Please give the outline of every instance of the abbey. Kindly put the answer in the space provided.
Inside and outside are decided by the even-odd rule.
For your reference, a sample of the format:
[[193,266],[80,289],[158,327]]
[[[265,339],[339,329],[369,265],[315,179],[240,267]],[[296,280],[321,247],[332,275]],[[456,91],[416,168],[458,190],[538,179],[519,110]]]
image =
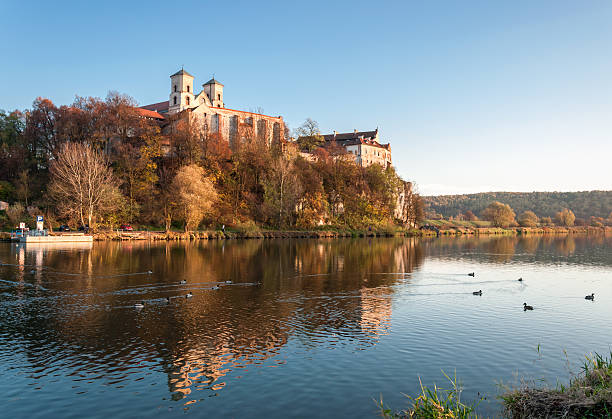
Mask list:
[[170,85],[169,100],[140,107],[143,116],[158,120],[163,123],[166,129],[171,129],[174,122],[186,118],[192,123],[196,124],[201,131],[209,135],[216,135],[225,140],[232,146],[238,141],[247,137],[261,138],[269,144],[276,142],[280,143],[285,140],[285,125],[282,116],[272,116],[226,108],[224,100],[224,85],[214,78],[203,84],[200,92],[196,93],[194,86],[194,76],[182,69],[170,76]]

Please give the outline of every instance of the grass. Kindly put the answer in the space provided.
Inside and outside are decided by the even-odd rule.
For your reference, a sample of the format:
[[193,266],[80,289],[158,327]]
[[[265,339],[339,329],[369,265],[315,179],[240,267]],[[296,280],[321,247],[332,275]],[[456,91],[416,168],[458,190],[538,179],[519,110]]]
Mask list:
[[556,388],[536,388],[523,384],[522,388],[509,390],[501,396],[507,416],[516,419],[523,419],[555,417],[570,418],[612,418],[612,351],[609,357],[604,357],[596,353],[594,356],[587,356],[582,368],[581,374],[571,380],[568,386],[557,384]]
[[433,388],[425,387],[419,378],[420,390],[420,394],[416,397],[407,396],[410,404],[408,409],[397,412],[388,407],[384,406],[382,398],[376,403],[379,408],[381,416],[386,419],[405,419],[409,418],[428,419],[477,419],[478,417],[475,412],[478,403],[466,404],[461,401],[461,396],[462,388],[455,374],[452,378],[443,372],[444,376],[448,379],[450,386],[447,390],[439,387],[434,384]]

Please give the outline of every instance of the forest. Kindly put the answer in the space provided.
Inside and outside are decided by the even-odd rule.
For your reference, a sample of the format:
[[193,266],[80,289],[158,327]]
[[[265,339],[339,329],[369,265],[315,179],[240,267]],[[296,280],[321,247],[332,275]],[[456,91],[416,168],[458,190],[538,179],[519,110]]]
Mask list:
[[[309,229],[324,225],[351,229],[416,224],[424,215],[422,199],[412,192],[411,184],[401,179],[392,167],[384,168],[378,165],[361,168],[343,148],[331,143],[317,147],[306,159],[298,142],[269,143],[244,130],[242,140],[231,146],[216,135],[198,129],[188,119],[176,121],[170,130],[158,121],[142,117],[133,98],[111,91],[105,99],[77,96],[73,104],[58,106],[48,99],[37,97],[30,110],[0,111],[0,200],[9,204],[0,214],[0,227],[6,230],[23,221],[31,225],[39,213],[52,228],[62,224],[103,229],[129,223],[136,227],[193,230],[201,228],[218,228],[222,225],[239,228]],[[304,124],[315,137],[319,134],[316,122],[309,120]]]
[[517,213],[522,213],[526,211],[532,211],[540,218],[549,217],[554,218],[556,214],[564,209],[570,209],[578,219],[587,220],[592,217],[607,218],[612,211],[612,191],[587,191],[583,192],[494,192],[459,195],[429,196],[423,197],[427,207],[427,218],[435,218],[441,216],[445,218],[455,217],[468,211],[480,215],[493,201],[498,201],[508,205]]

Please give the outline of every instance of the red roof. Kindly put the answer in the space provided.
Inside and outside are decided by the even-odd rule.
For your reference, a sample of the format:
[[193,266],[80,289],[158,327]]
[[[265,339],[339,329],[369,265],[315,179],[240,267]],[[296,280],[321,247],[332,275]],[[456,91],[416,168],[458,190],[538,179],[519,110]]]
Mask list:
[[150,110],[143,108],[137,108],[137,110],[140,115],[144,117],[158,119],[162,120],[166,118],[165,117],[159,113],[155,111]]

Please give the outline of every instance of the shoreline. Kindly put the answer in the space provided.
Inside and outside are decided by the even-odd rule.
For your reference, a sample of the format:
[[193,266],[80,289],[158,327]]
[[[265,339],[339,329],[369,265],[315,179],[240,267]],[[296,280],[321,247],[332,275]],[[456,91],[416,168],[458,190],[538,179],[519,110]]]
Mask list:
[[[203,230],[194,232],[158,231],[125,231],[109,230],[93,233],[93,241],[122,241],[137,240],[160,241],[203,240],[274,239],[290,239],[353,238],[434,237],[439,236],[435,231],[412,229],[408,230],[402,229],[393,230],[388,228],[380,230],[338,230],[334,229],[324,230],[262,230],[240,231]],[[472,236],[533,236],[556,235],[612,234],[612,227],[551,227],[529,228],[521,227],[501,228],[485,227],[475,228],[461,227],[457,226],[439,230],[439,235],[449,237]],[[0,241],[10,242],[9,232],[0,232]],[[52,233],[57,236],[62,233]]]

